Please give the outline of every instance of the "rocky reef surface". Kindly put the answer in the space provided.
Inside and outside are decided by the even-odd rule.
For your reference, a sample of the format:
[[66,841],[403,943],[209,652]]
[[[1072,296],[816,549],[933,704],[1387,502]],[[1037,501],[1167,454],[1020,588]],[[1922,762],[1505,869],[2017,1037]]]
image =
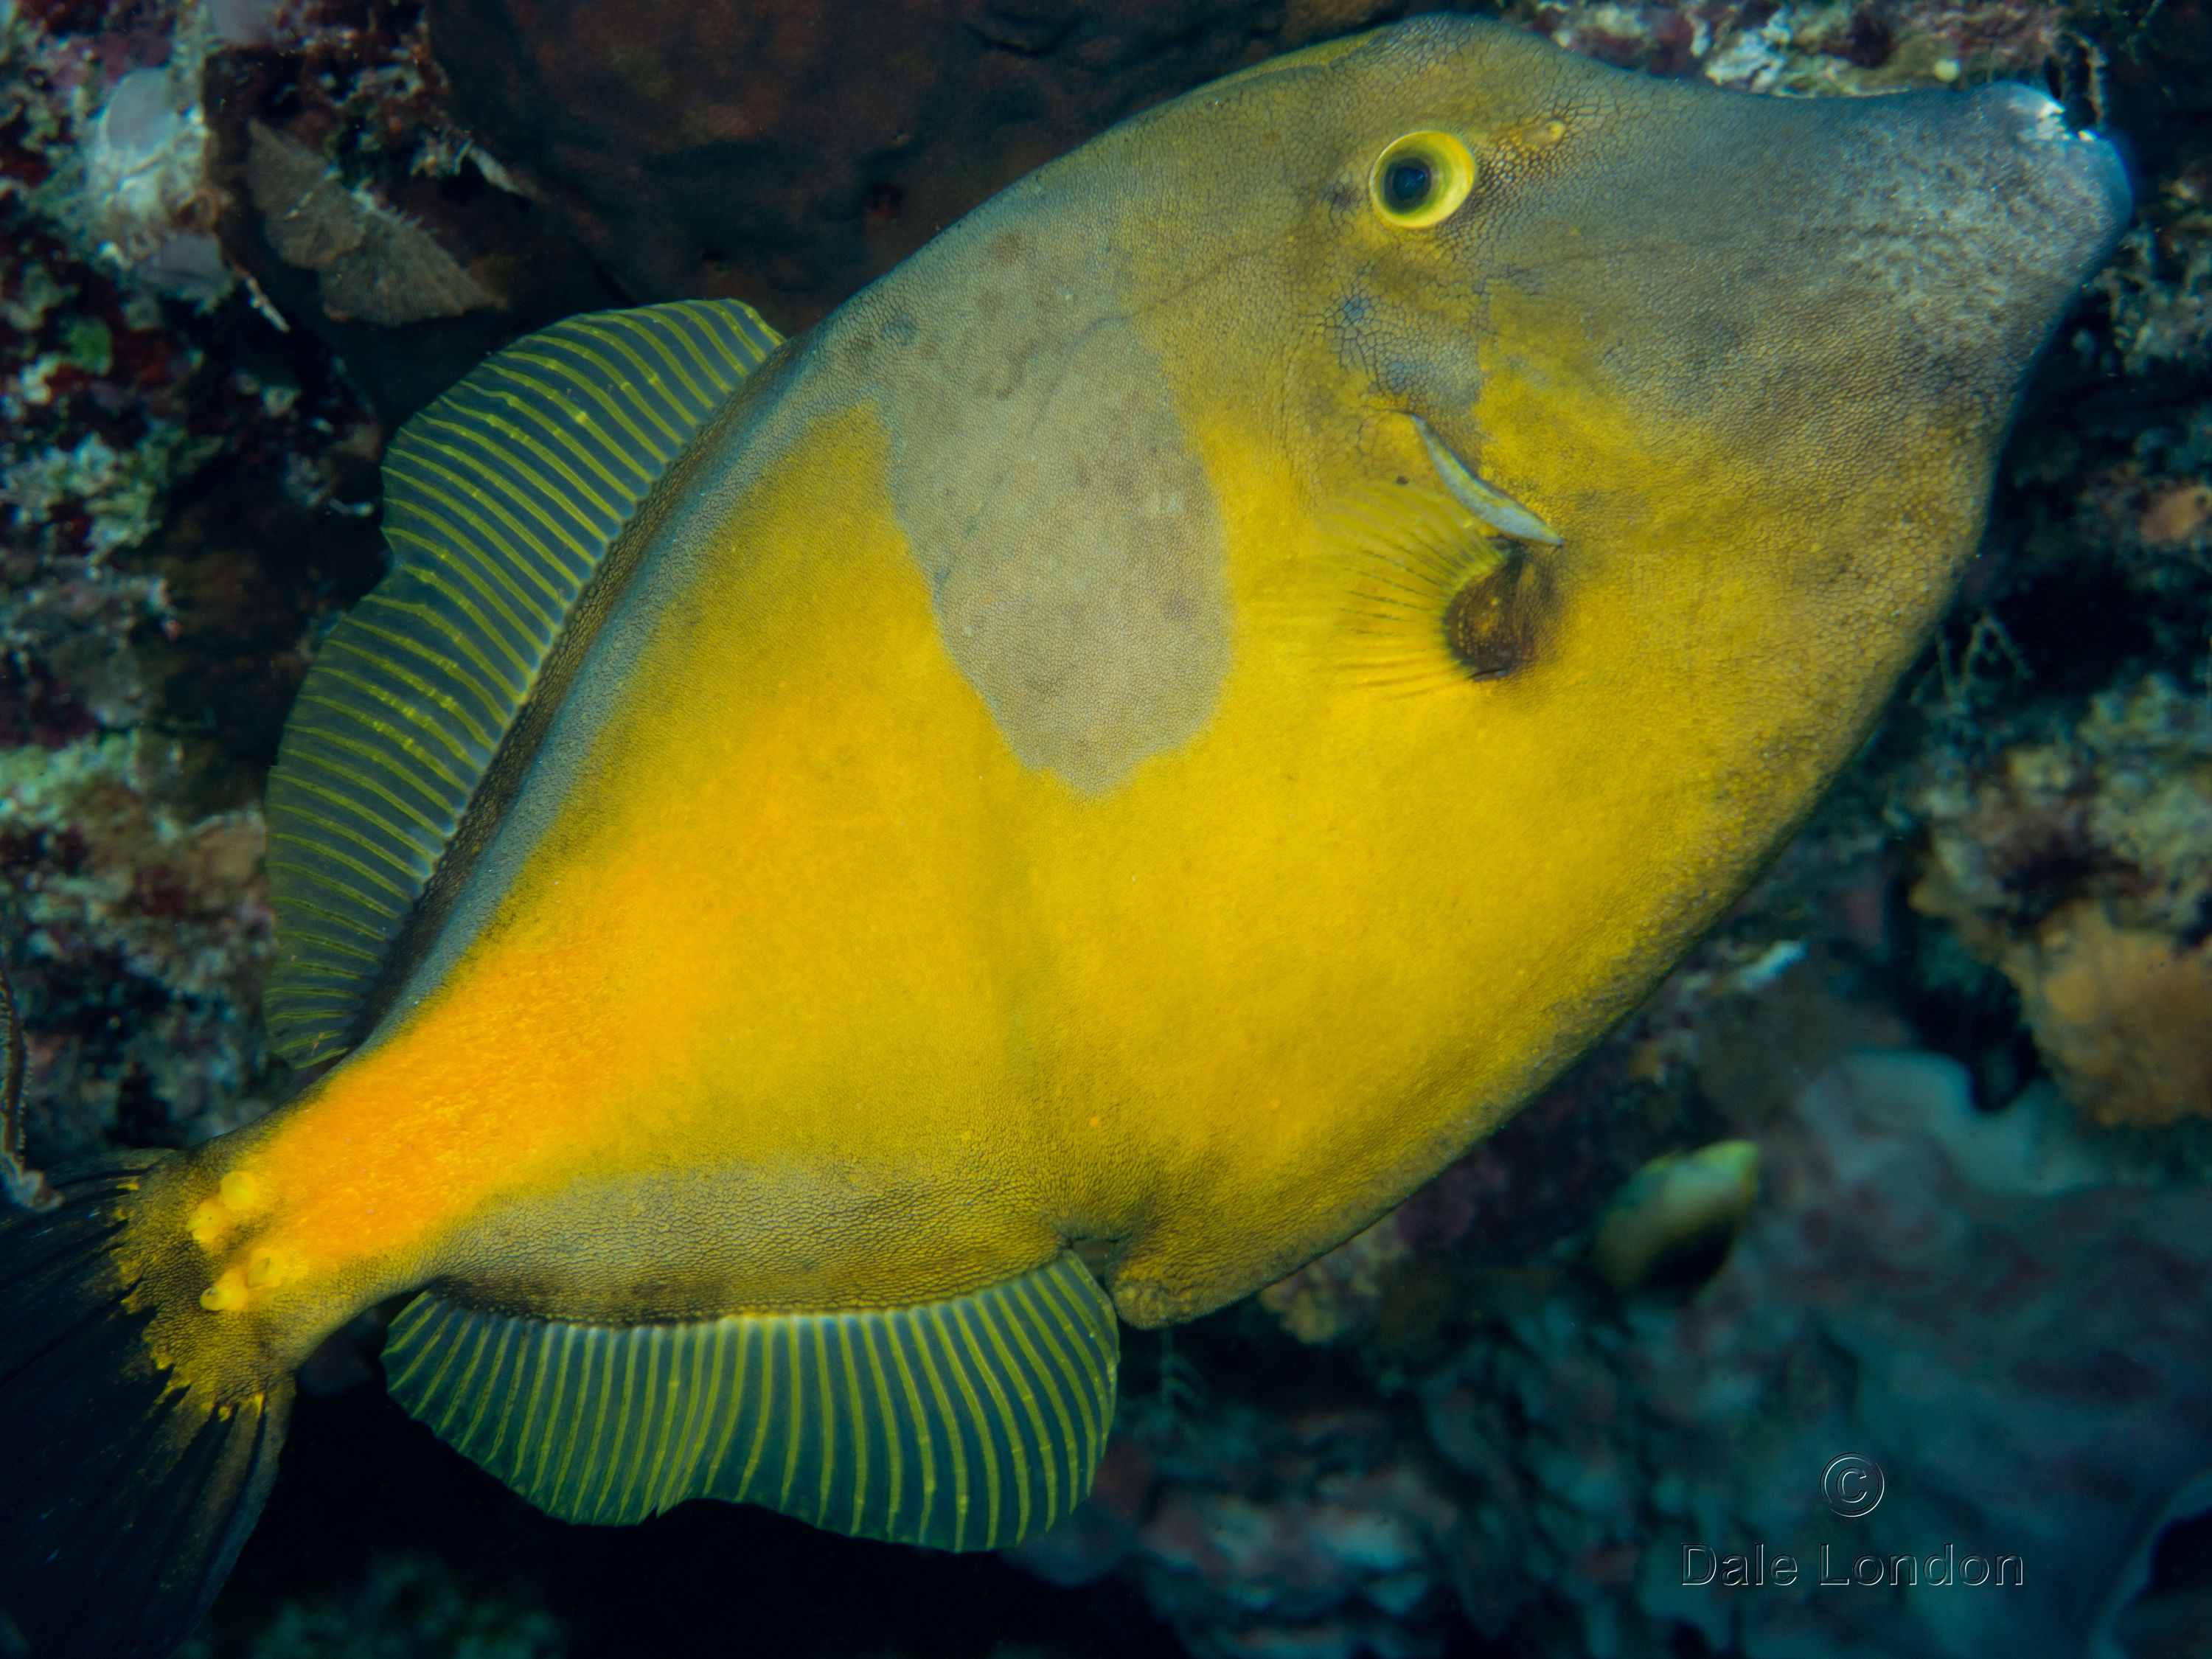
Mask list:
[[[1853,769],[1764,882],[1631,1021],[1512,1125],[1362,1236],[1249,1303],[1167,1338],[1131,1335],[1122,1423],[1093,1502],[1010,1565],[932,1563],[746,1517],[674,1516],[620,1543],[552,1529],[391,1419],[357,1353],[323,1358],[276,1509],[200,1645],[204,1654],[501,1653],[716,1651],[718,1585],[774,1607],[779,1651],[1125,1656],[2075,1654],[2160,1659],[2212,1652],[2212,1430],[2201,1407],[2212,1261],[2212,13],[2201,0],[1694,0],[1680,4],[1512,3],[1508,18],[1612,63],[1789,96],[2031,78],[2132,141],[2141,211],[2045,362],[2005,459],[1986,544],[1953,617]],[[198,1139],[251,1119],[295,1086],[260,1039],[258,999],[269,949],[259,793],[287,707],[328,624],[380,574],[376,465],[396,424],[496,344],[575,309],[696,294],[735,294],[802,327],[999,185],[1136,107],[1273,52],[1402,14],[1373,0],[772,0],[738,8],[703,0],[13,0],[0,23],[0,945],[25,1011],[33,1157]],[[337,1439],[377,1446],[413,1481],[339,1486]],[[901,1587],[911,1615],[860,1620],[836,1602],[853,1574]],[[433,1526],[409,1506],[429,1501],[472,1519]],[[637,1586],[696,1607],[665,1620]]]

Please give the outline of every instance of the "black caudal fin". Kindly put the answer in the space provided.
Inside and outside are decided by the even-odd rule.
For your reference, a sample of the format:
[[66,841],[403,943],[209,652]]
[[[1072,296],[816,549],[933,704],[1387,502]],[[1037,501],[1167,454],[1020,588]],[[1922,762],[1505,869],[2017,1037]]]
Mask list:
[[272,1482],[292,1394],[289,1380],[224,1379],[205,1364],[163,1366],[145,1339],[155,1314],[151,1291],[118,1249],[143,1182],[170,1153],[133,1153],[82,1165],[52,1180],[60,1203],[42,1212],[0,1212],[0,1655],[33,1659],[162,1659],[190,1632],[213,1598],[252,1528]]

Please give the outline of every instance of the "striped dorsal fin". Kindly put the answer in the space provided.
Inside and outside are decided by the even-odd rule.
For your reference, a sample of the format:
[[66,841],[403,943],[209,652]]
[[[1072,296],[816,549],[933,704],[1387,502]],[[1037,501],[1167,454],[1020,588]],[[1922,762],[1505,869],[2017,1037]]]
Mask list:
[[901,1309],[812,1315],[735,1315],[699,1322],[611,1327],[475,1311],[425,1292],[398,1316],[384,1358],[392,1395],[409,1413],[533,1504],[563,1520],[602,1524],[632,1523],[696,1496],[757,1504],[839,1533],[959,1551],[1000,1547],[1046,1530],[1087,1494],[1114,1414],[1118,1329],[1111,1302],[1073,1254],[1018,1279],[962,1297]]
[[384,526],[393,568],[328,637],[302,687],[268,784],[269,872],[278,947],[264,1005],[272,1048],[297,1066],[343,1053],[399,934],[540,672],[578,596],[656,480],[780,339],[744,304],[693,301],[574,318],[506,347],[404,426],[385,460]]

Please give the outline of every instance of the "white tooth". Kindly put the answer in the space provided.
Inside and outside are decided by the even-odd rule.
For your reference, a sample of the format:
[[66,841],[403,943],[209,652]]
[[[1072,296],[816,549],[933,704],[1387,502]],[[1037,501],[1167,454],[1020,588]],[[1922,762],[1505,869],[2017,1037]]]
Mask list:
[[1504,492],[1473,472],[1435,434],[1421,417],[1413,416],[1435,469],[1449,492],[1483,524],[1510,539],[1556,545],[1563,539],[1543,520]]

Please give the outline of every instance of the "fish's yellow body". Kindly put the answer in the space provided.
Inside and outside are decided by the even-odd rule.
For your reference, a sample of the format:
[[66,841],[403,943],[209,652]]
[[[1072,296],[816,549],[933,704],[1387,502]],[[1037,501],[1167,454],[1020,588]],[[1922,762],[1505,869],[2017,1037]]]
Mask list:
[[[754,373],[766,336],[675,416],[676,385],[719,360],[666,331],[740,327],[709,306],[584,319],[504,355],[408,429],[391,462],[399,574],[316,670],[272,786],[272,872],[286,942],[270,1021],[287,1053],[337,1064],[264,1122],[120,1182],[111,1245],[155,1372],[217,1411],[280,1398],[285,1372],[358,1311],[414,1291],[386,1361],[408,1408],[557,1514],[624,1520],[699,1492],[766,1502],[845,1529],[967,1547],[1034,1532],[1080,1497],[1110,1409],[1112,1322],[1087,1272],[1136,1324],[1187,1319],[1266,1284],[1358,1230],[1501,1121],[1639,998],[1768,858],[1855,747],[1945,604],[1977,538],[1991,460],[2025,368],[2125,203],[2112,155],[2021,91],[1832,104],[1747,100],[1617,75],[1493,26],[1431,18],[1266,65],[1134,120],[1012,189]],[[562,532],[540,501],[604,513],[556,604]],[[630,449],[655,456],[623,502],[599,499]]]
[[[970,1289],[1035,1267],[1073,1239],[1114,1242],[1126,1310],[1149,1322],[1194,1314],[1296,1266],[1487,1128],[1620,1009],[1621,965],[1654,957],[1643,842],[1702,835],[1717,854],[1699,890],[1664,895],[1670,941],[1737,881],[1745,859],[1729,799],[1639,793],[1604,725],[1576,746],[1559,732],[1603,662],[1617,618],[1593,616],[1587,667],[1563,644],[1548,711],[1532,684],[1466,688],[1507,718],[1471,734],[1460,689],[1404,696],[1353,659],[1316,680],[1312,658],[1341,649],[1337,599],[1301,574],[1328,559],[1278,505],[1288,480],[1251,477],[1249,514],[1224,512],[1243,604],[1261,621],[1207,732],[1124,789],[1091,799],[1017,761],[939,645],[927,590],[879,488],[883,434],[864,412],[817,433],[730,524],[714,609],[645,659],[588,763],[595,799],[523,872],[486,931],[417,1009],[240,1160],[273,1207],[239,1257],[270,1247],[335,1274],[472,1268],[469,1223],[564,1196],[627,1212],[623,1192],[730,1178],[744,1197],[708,1200],[724,1237],[653,1268],[662,1313],[899,1301]],[[617,1316],[633,1310],[636,1256],[587,1212],[554,1222],[560,1252],[581,1260],[562,1304]],[[1715,738],[1669,717],[1636,739],[1677,775],[1708,772]]]

